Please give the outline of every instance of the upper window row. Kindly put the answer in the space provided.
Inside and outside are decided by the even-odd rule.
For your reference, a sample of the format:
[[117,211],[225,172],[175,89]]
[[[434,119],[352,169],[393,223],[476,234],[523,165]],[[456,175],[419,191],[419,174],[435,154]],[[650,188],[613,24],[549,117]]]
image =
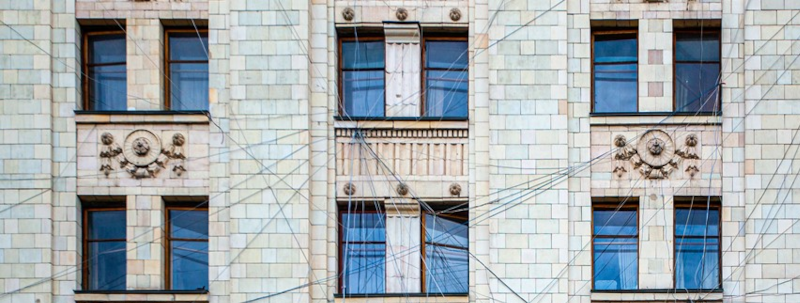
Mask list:
[[[352,38],[341,39],[340,86],[340,115],[351,118],[375,118],[386,117],[390,106],[400,107],[419,102],[419,112],[411,117],[457,118],[466,118],[468,114],[468,46],[465,38],[439,37],[423,39],[421,53],[405,50],[401,60],[387,65],[386,44],[383,39]],[[396,102],[387,102],[386,84],[398,79],[387,79],[387,73],[393,77],[404,77],[395,73],[400,70],[404,72],[417,73],[422,69],[421,78],[408,77],[402,80],[402,91],[410,88],[423,87],[420,91],[403,92],[403,100]],[[419,81],[419,85],[407,82],[412,81]]]
[[[184,29],[169,29],[165,31],[164,56],[164,78],[166,83],[164,91],[165,109],[172,110],[208,110],[208,36],[206,30]],[[108,111],[122,111],[128,108],[127,78],[128,74],[127,67],[126,32],[120,31],[96,31],[84,33],[84,77],[83,82],[84,106],[87,110]],[[143,96],[131,96],[136,99]]]
[[[720,32],[716,30],[676,30],[674,36],[674,57],[673,84],[674,98],[673,111],[680,113],[713,113],[720,112],[719,86],[720,78]],[[634,113],[639,111],[638,104],[638,33],[634,30],[593,31],[593,61],[592,68],[593,78],[592,91],[593,113]]]

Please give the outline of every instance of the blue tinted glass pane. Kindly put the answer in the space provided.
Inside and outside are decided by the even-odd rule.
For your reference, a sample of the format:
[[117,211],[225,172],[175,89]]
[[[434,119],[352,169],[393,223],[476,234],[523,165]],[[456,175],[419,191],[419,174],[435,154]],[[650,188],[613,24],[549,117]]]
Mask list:
[[115,241],[113,242],[91,242],[88,246],[88,268],[89,282],[88,289],[95,290],[122,290],[126,289],[126,242],[122,241]]
[[459,69],[466,69],[468,64],[467,41],[428,41],[426,44],[426,67],[432,68]]
[[208,289],[209,274],[208,273],[208,242],[203,242],[171,241],[171,273],[172,289],[177,290],[191,290]]
[[89,229],[88,234],[89,240],[110,239],[126,239],[126,215],[124,210],[120,210],[118,211],[92,211],[88,212],[88,219]]
[[610,290],[633,289],[637,289],[638,271],[637,239],[619,239],[597,238],[594,241],[594,288],[598,290]]
[[676,277],[676,288],[683,289],[714,289],[719,288],[719,244],[717,238],[697,239],[682,239],[676,236],[676,267],[675,271]]
[[174,110],[208,110],[208,64],[192,63],[174,63],[170,65],[171,107]]
[[637,222],[637,210],[622,210],[616,211],[612,208],[607,210],[594,210],[594,235],[638,235]]
[[613,113],[636,112],[637,108],[637,81],[638,73],[636,64],[613,64],[609,65],[594,65],[594,112],[601,113]]
[[638,62],[637,53],[637,39],[636,34],[627,34],[625,35],[596,35],[594,45],[594,62],[598,63],[621,62]]
[[718,96],[718,84],[720,73],[720,66],[718,63],[708,64],[676,63],[675,70],[676,83],[675,87],[676,107],[676,111],[681,112],[715,112],[720,110]]
[[433,242],[433,243],[466,248],[468,247],[468,228],[466,220],[458,220],[436,216],[430,214],[426,214],[425,222],[426,228],[426,242]]
[[468,113],[468,75],[466,71],[426,71],[426,88],[425,97],[426,107],[425,116],[432,117],[467,117]]
[[384,117],[384,71],[379,71],[360,71],[344,72],[343,92],[344,96],[344,113],[346,116],[359,117]]
[[719,33],[705,33],[701,35],[700,33],[683,33],[676,36],[676,43],[675,47],[676,51],[675,55],[677,61],[685,61],[720,62],[720,54]]
[[127,73],[125,65],[112,65],[108,66],[98,66],[90,68],[88,75],[90,79],[85,80],[90,81],[89,85],[90,89],[90,99],[94,106],[93,110],[125,110],[127,107]]
[[342,223],[344,230],[343,241],[348,242],[385,242],[385,228],[384,221],[385,219],[382,214],[372,213],[354,213],[350,214],[342,214]]
[[126,49],[125,34],[114,34],[112,35],[93,35],[89,36],[88,40],[91,56],[91,64],[114,63],[122,63],[126,62]]
[[342,52],[343,64],[342,68],[347,69],[382,69],[384,66],[384,41],[361,41],[357,42],[353,41],[351,42],[342,42]]
[[380,294],[385,292],[385,263],[386,249],[385,245],[379,244],[346,244],[344,248],[344,254],[343,269],[344,273],[343,278],[343,293],[348,294]]
[[[676,238],[682,236],[711,236],[715,237],[719,235],[719,211],[716,209],[711,209],[707,212],[704,205],[698,205],[690,210],[688,209],[676,209]],[[704,204],[703,201],[699,204]]]
[[468,293],[468,276],[469,272],[468,255],[467,250],[450,248],[432,245],[426,245],[426,288],[429,293]]
[[171,238],[192,239],[208,239],[208,212],[205,210],[169,210]]
[[198,38],[198,33],[193,32],[191,33],[173,33],[169,34],[169,51],[171,60],[189,60],[193,61],[208,60],[207,54],[208,44],[207,33],[200,33]]

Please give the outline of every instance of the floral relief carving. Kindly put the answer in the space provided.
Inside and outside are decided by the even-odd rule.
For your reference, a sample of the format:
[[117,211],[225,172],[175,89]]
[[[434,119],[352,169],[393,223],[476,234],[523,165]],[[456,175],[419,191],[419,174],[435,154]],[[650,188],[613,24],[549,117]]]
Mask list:
[[[101,136],[101,145],[99,154],[100,158],[100,165],[101,163],[100,171],[103,171],[107,177],[110,173],[110,172],[114,170],[112,164],[112,160],[118,159],[122,153],[122,149],[119,145],[114,142],[114,137],[111,133],[105,132]],[[124,161],[124,157],[121,161]]]
[[171,144],[162,150],[161,140],[158,136],[147,130],[135,130],[128,135],[121,146],[115,143],[114,136],[110,133],[106,132],[101,135],[101,145],[99,154],[101,165],[100,169],[107,176],[114,170],[113,163],[118,161],[120,169],[128,172],[133,177],[138,179],[155,177],[161,169],[165,168],[170,160],[174,160],[173,171],[180,177],[186,170],[183,163],[186,158],[184,147],[186,140],[184,135],[176,132],[172,137]]
[[172,143],[162,152],[168,159],[174,160],[174,164],[172,170],[177,176],[181,176],[186,170],[183,163],[186,158],[184,150],[184,145],[186,140],[183,134],[179,133],[175,133],[172,137]]
[[644,133],[635,145],[627,141],[624,135],[617,135],[613,141],[616,150],[613,155],[614,163],[613,173],[618,177],[622,177],[627,171],[625,162],[630,162],[632,167],[640,172],[646,179],[666,179],[682,160],[688,160],[685,171],[689,173],[689,177],[694,177],[699,171],[696,161],[699,157],[696,150],[698,140],[695,134],[687,135],[683,146],[678,148],[673,140],[666,132],[659,130],[651,130]]

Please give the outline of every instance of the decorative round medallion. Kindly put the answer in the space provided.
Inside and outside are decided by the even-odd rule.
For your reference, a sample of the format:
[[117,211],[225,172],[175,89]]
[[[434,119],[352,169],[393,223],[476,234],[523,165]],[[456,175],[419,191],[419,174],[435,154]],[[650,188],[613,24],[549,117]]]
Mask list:
[[396,16],[398,20],[402,21],[406,20],[408,16],[408,12],[407,9],[403,8],[398,8],[396,12]]
[[456,8],[452,8],[450,11],[449,15],[451,20],[455,22],[460,20],[462,16],[460,9]]
[[669,163],[675,155],[675,146],[673,141],[667,133],[659,130],[651,130],[647,132],[639,139],[637,149],[642,161],[654,168],[659,168]]
[[101,136],[101,142],[105,145],[109,145],[113,143],[114,142],[114,138],[112,134],[107,132],[104,132]]
[[183,146],[185,143],[185,137],[180,133],[175,133],[172,137],[172,141],[173,145],[178,146]]
[[355,15],[355,11],[351,7],[347,7],[342,10],[342,15],[343,19],[347,21],[351,21],[353,20]]
[[396,191],[399,195],[403,196],[407,195],[409,191],[409,187],[405,184],[402,183],[397,185]]
[[460,185],[456,183],[452,183],[449,188],[449,191],[451,195],[455,196],[459,196],[461,193],[462,188],[461,187]]
[[346,183],[343,187],[343,191],[346,195],[350,196],[356,193],[356,187],[354,184],[350,183]]
[[126,159],[133,164],[139,166],[146,166],[155,161],[161,153],[161,144],[159,138],[151,132],[146,130],[136,130],[128,135],[124,144],[123,153]]
[[694,134],[690,134],[686,136],[685,140],[685,144],[688,146],[693,147],[697,145],[698,141],[698,139],[696,135]]
[[623,147],[627,144],[627,140],[625,136],[623,135],[617,135],[614,139],[614,145],[617,147]]

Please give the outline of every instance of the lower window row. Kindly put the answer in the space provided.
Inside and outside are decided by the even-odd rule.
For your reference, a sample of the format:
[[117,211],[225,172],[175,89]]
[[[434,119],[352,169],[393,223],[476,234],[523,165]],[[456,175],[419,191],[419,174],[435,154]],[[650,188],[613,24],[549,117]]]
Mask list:
[[[127,244],[126,211],[124,206],[119,207],[93,207],[84,209],[83,274],[83,289],[101,291],[126,289],[127,262],[126,257],[128,251],[139,248]],[[208,209],[195,206],[168,206],[165,210],[166,227],[164,240],[165,254],[165,289],[178,290],[208,290]]]

